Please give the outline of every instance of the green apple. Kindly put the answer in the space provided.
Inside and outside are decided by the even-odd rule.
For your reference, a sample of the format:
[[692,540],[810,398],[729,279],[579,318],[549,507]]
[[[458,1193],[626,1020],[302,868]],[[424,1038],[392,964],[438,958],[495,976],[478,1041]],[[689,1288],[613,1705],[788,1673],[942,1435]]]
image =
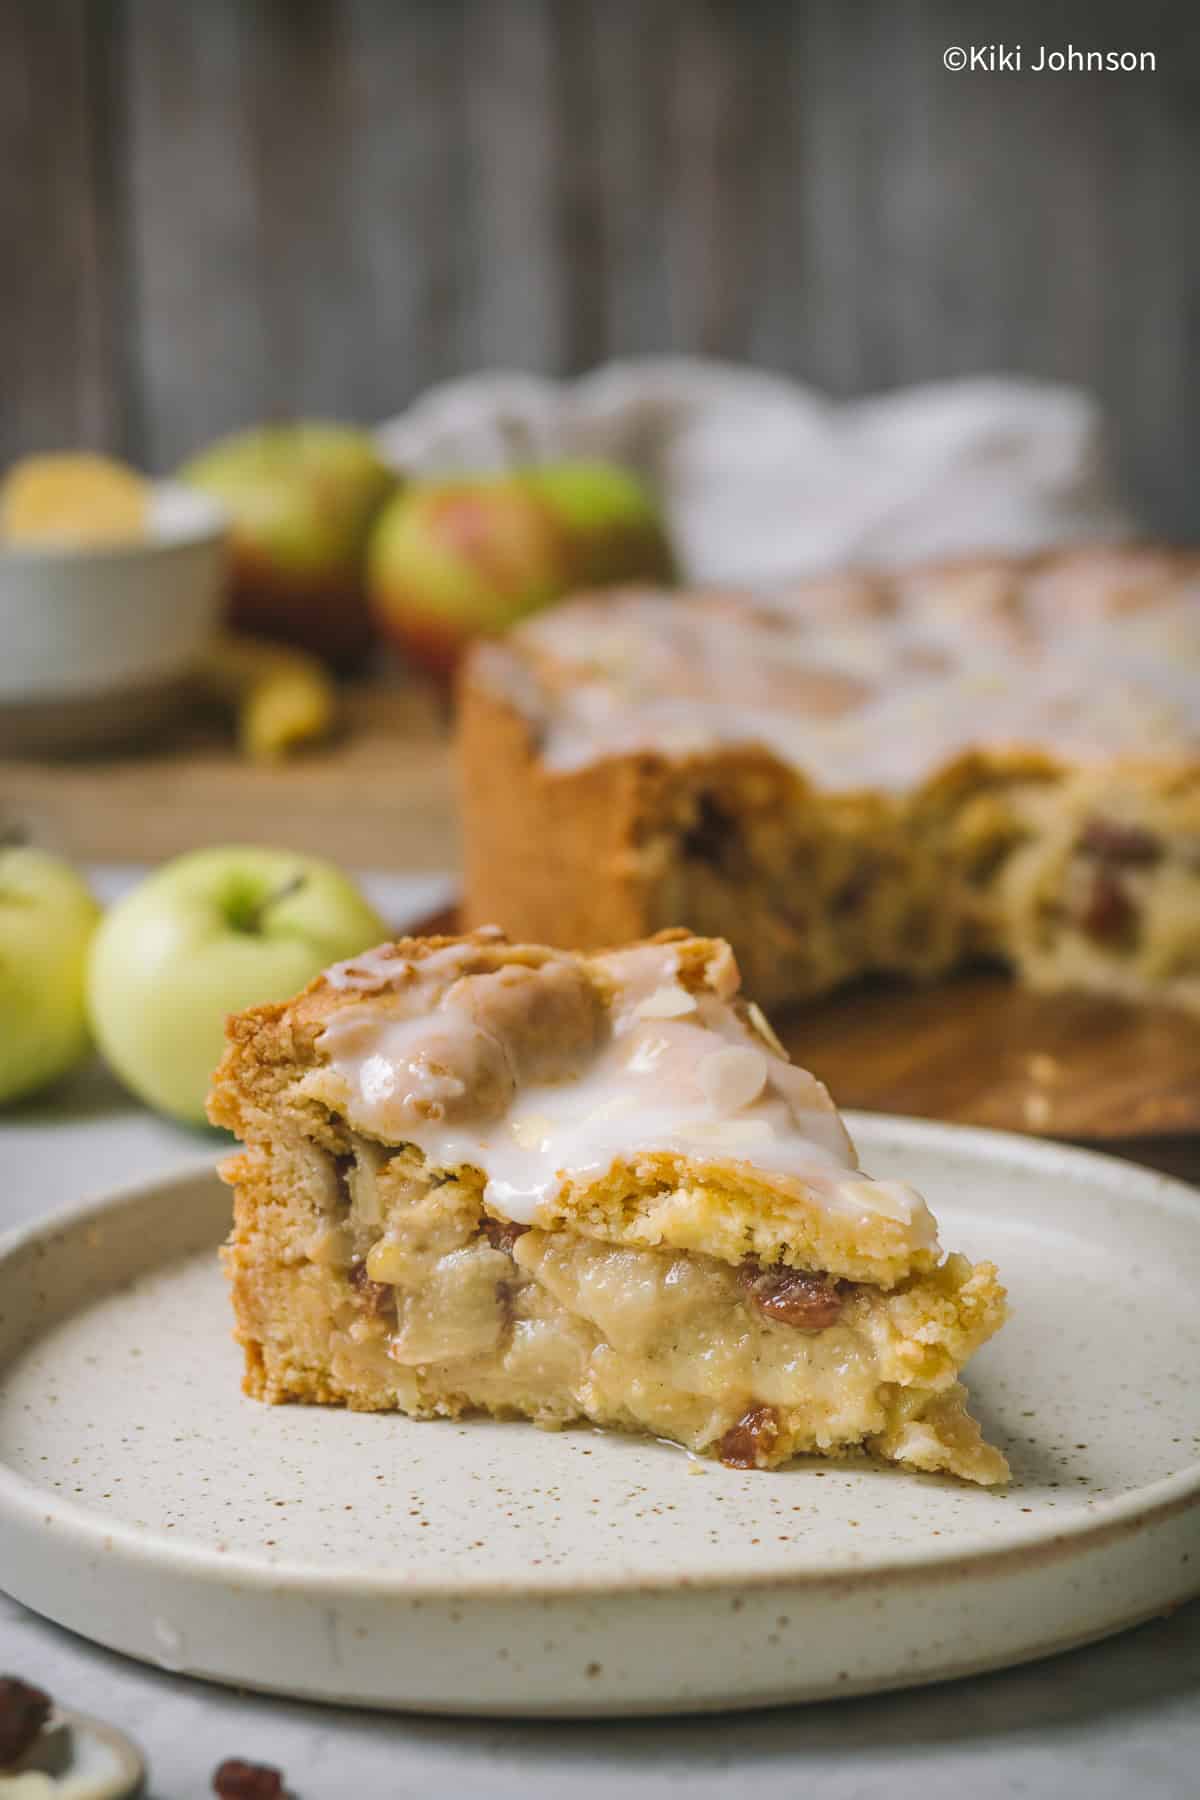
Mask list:
[[364,584],[364,557],[370,527],[378,510],[396,486],[396,477],[382,462],[365,432],[328,423],[299,423],[243,432],[222,440],[184,466],[179,477],[221,502],[231,520],[231,621],[237,628],[304,646],[338,667],[351,667],[362,659],[372,638]]
[[372,534],[367,562],[371,606],[382,629],[413,662],[446,676],[473,636],[502,634],[520,618],[563,597],[568,591],[639,579],[662,581],[674,578],[670,551],[658,514],[642,486],[624,470],[602,463],[567,463],[495,474],[414,483],[387,505]]
[[568,536],[572,587],[605,586],[628,581],[671,582],[677,577],[673,555],[658,507],[643,484],[625,468],[599,461],[582,461],[543,466],[527,472],[526,479],[533,491],[545,498]]
[[414,484],[388,504],[372,535],[368,563],[368,583],[373,611],[381,627],[412,661],[442,676],[452,669],[464,645],[475,635],[501,633],[522,616],[560,597],[569,582],[568,545],[550,507],[523,483],[509,476],[475,476]]
[[339,870],[325,861],[274,849],[227,847],[194,851],[165,864],[110,910],[93,939],[88,969],[88,1003],[95,1039],[117,1074],[148,1104],[188,1123],[203,1123],[210,1077],[223,1052],[225,1016],[254,1004],[287,999],[331,963],[357,954],[389,936],[385,926],[357,889]]
[[27,847],[0,847],[0,1103],[28,1095],[67,1072],[86,1053],[88,1038],[84,993],[88,946],[99,917],[99,907],[81,879],[65,861]]

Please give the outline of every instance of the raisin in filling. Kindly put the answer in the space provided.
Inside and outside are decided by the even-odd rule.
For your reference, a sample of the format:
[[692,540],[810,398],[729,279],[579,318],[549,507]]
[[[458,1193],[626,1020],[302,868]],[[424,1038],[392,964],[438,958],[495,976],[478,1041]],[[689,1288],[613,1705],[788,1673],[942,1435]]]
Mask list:
[[333,1158],[333,1169],[339,1205],[348,1210],[352,1203],[352,1194],[350,1184],[350,1176],[355,1166],[355,1159],[353,1155],[338,1155]]
[[683,833],[681,844],[684,857],[728,873],[741,867],[745,862],[744,847],[736,817],[711,794],[703,793],[698,798],[695,820]]
[[481,1218],[480,1231],[493,1248],[511,1256],[514,1244],[531,1227],[511,1221],[485,1215]]
[[737,1271],[750,1303],[761,1315],[776,1323],[807,1331],[821,1331],[839,1322],[844,1306],[844,1298],[840,1284],[824,1274],[777,1265],[763,1269],[755,1258],[747,1258]]
[[1148,866],[1160,860],[1163,854],[1163,845],[1155,835],[1142,826],[1094,818],[1086,823],[1078,842],[1078,849],[1105,862],[1131,866]]
[[368,1276],[365,1262],[355,1262],[349,1270],[349,1282],[370,1316],[383,1318],[394,1316],[396,1309],[395,1290],[391,1285],[373,1280]]
[[1095,872],[1086,898],[1079,913],[1078,922],[1085,934],[1097,942],[1108,946],[1120,946],[1128,943],[1134,933],[1138,916],[1137,908],[1120,880],[1107,865],[1101,865]]
[[769,1457],[779,1437],[780,1425],[778,1413],[771,1406],[756,1406],[746,1412],[725,1432],[718,1446],[719,1459],[729,1467],[748,1469],[761,1467]]
[[886,866],[882,859],[867,853],[833,893],[830,900],[830,909],[834,916],[841,919],[848,919],[861,913],[870,902],[886,872]]

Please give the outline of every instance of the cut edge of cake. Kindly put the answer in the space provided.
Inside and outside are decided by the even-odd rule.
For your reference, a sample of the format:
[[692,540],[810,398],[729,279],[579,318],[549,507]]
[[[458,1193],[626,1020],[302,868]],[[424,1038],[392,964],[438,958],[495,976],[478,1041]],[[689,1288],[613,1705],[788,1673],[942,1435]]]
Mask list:
[[[458,750],[464,826],[464,924],[498,920],[509,933],[584,948],[644,936],[679,919],[733,943],[750,993],[770,1007],[808,999],[868,973],[935,978],[982,956],[1007,962],[1025,984],[1044,991],[1073,989],[1200,1012],[1200,756],[1194,744],[1157,742],[1077,762],[1031,725],[1021,741],[969,728],[920,779],[896,787],[823,785],[747,730],[722,742],[632,742],[562,766],[547,756],[557,689],[571,671],[549,669],[539,633],[568,634],[572,609],[592,606],[616,635],[626,603],[636,610],[645,593],[633,590],[570,600],[546,622],[535,619],[503,641],[476,645],[460,679]],[[889,575],[852,574],[797,590],[797,619],[811,600],[818,619],[842,608],[907,606],[912,594],[928,587],[931,607],[1019,626],[1023,583],[1041,583],[1071,619],[1095,633],[1174,601],[1183,582],[1199,585],[1200,560],[1193,554],[1133,546],[1017,559],[988,559]],[[672,609],[739,596],[667,595]],[[1172,668],[1167,641],[1158,662]]]

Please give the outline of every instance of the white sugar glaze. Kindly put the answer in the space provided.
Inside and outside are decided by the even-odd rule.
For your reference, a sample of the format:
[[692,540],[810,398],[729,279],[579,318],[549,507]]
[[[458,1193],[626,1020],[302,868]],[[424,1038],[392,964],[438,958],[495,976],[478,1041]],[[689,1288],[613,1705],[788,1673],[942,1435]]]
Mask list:
[[544,951],[536,963],[478,968],[495,936],[481,935],[409,961],[387,947],[327,971],[330,985],[362,996],[328,1020],[319,1047],[342,1089],[348,1123],[389,1143],[414,1143],[434,1167],[477,1166],[486,1176],[485,1198],[495,1213],[531,1225],[568,1180],[582,1184],[604,1177],[616,1162],[655,1152],[689,1159],[697,1176],[706,1163],[744,1163],[785,1189],[794,1186],[829,1209],[895,1220],[912,1250],[936,1245],[934,1222],[919,1194],[901,1183],[873,1181],[859,1170],[853,1146],[823,1084],[788,1060],[732,1004],[738,979],[731,955],[709,966],[709,987],[692,994],[680,983],[677,946],[648,944],[591,960],[611,991],[602,999],[579,957]]
[[[1125,754],[1169,755],[1200,750],[1200,583],[1163,576],[1152,552],[1129,551],[1088,575],[1091,565],[1048,570],[1021,580],[1000,568],[914,579],[888,611],[853,605],[851,596],[750,603],[746,597],[639,592],[566,603],[522,624],[512,636],[516,654],[500,646],[480,657],[480,672],[537,725],[540,755],[546,767],[569,772],[602,758],[651,749],[676,757],[756,742],[826,787],[907,788],[973,746],[1040,746],[1081,764]],[[1106,610],[1088,604],[1088,580],[1114,591],[1123,582],[1131,600]]]

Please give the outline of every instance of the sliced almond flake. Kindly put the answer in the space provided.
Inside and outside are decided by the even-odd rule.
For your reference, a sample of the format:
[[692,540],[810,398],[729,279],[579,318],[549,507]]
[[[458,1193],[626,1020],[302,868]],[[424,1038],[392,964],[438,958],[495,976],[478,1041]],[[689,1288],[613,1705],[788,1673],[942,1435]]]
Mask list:
[[914,1194],[905,1184],[897,1182],[864,1180],[852,1184],[845,1190],[847,1197],[859,1203],[866,1210],[905,1225],[911,1225],[914,1217]]
[[629,1112],[635,1109],[637,1102],[632,1094],[617,1094],[584,1116],[580,1124],[585,1128],[606,1122],[612,1118]]
[[760,1119],[722,1119],[710,1121],[696,1121],[688,1126],[688,1136],[711,1145],[731,1150],[759,1146],[771,1141],[774,1135],[767,1121]]
[[522,1149],[536,1152],[541,1150],[544,1144],[551,1134],[553,1127],[552,1121],[544,1115],[533,1114],[513,1120],[510,1132]]
[[638,1003],[633,1009],[634,1016],[641,1018],[672,1018],[684,1016],[697,1010],[696,998],[678,984],[672,983],[660,987]]
[[751,1023],[758,1034],[768,1046],[784,1061],[791,1060],[787,1051],[757,1002],[751,1001],[748,1005],[747,1012]]
[[759,1097],[766,1083],[768,1073],[766,1059],[762,1052],[751,1046],[726,1045],[705,1055],[697,1065],[696,1076],[699,1085],[710,1105],[723,1114],[736,1113],[753,1104]]

